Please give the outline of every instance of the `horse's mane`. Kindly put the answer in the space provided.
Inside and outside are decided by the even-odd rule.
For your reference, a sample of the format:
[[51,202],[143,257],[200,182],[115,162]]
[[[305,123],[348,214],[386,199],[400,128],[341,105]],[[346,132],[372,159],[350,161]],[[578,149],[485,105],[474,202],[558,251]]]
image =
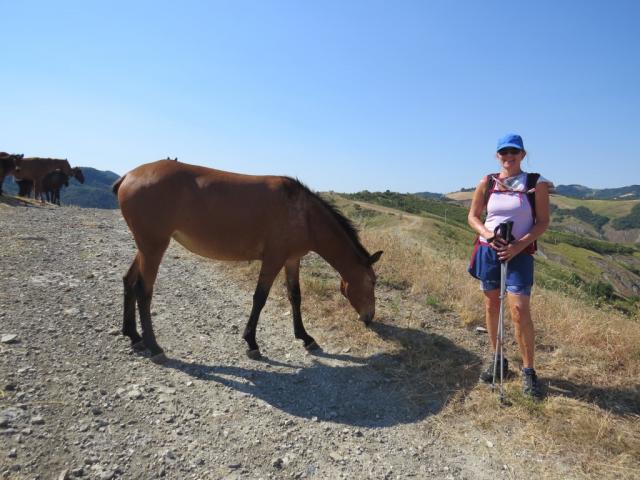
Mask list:
[[369,261],[370,255],[361,243],[357,229],[353,224],[337,207],[321,197],[319,194],[313,191],[298,179],[294,179],[290,177],[285,177],[296,187],[319,202],[329,213],[340,226],[352,242],[357,251],[364,261]]

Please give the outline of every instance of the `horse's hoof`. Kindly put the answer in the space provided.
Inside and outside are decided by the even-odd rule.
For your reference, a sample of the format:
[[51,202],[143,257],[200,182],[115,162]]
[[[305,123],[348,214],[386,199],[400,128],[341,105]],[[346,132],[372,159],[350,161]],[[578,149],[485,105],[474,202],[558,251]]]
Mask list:
[[310,343],[311,344],[305,345],[305,349],[310,352],[313,351],[321,350],[321,347],[317,344],[315,340]]
[[164,352],[161,352],[157,354],[150,357],[150,359],[153,363],[161,365],[167,362],[168,360]]
[[137,342],[132,344],[132,346],[133,350],[138,351],[142,351],[146,350],[146,347],[143,341],[141,340]]
[[247,357],[253,360],[257,360],[261,358],[261,354],[259,350],[260,349],[250,349],[246,351]]

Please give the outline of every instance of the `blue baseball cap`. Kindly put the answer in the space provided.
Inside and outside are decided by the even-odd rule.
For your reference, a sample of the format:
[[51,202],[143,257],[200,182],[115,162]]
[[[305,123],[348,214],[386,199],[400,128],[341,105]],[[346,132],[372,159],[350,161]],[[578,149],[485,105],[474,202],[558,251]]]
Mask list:
[[513,133],[508,133],[499,139],[497,143],[497,147],[496,152],[504,148],[510,147],[519,149],[524,151],[523,141],[520,135]]

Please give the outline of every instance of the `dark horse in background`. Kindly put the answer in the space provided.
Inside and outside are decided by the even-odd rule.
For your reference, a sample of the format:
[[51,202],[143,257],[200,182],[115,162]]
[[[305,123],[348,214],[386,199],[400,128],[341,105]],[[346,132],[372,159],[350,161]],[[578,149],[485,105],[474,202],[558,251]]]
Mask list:
[[[60,205],[60,193],[63,186],[69,186],[69,175],[60,170],[55,170],[55,171],[48,173],[44,178],[42,183],[43,193],[46,197],[47,201],[54,204]],[[80,168],[78,167],[71,168],[72,176],[82,184],[84,183],[85,179]]]
[[30,197],[32,193],[33,189],[33,182],[30,180],[15,180],[15,181],[18,186],[19,191],[18,192],[18,196],[25,197]]
[[55,204],[60,205],[60,194],[62,187],[69,185],[69,176],[60,170],[56,170],[48,173],[44,178],[42,183],[43,193],[46,197],[46,201]]
[[[300,308],[301,300],[299,281],[300,259],[311,250],[316,252],[341,274],[340,289],[365,323],[370,323],[375,313],[374,289],[376,278],[372,265],[381,257],[382,251],[370,255],[360,242],[357,232],[349,221],[335,208],[298,181],[288,177],[242,175],[168,160],[142,165],[124,175],[113,186],[122,214],[132,233],[138,250],[134,260],[124,278],[124,300],[123,335],[128,336],[136,349],[148,348],[155,363],[167,360],[156,341],[152,326],[150,308],[154,284],[163,255],[172,238],[189,250],[202,256],[222,260],[261,260],[262,264],[253,298],[253,305],[243,336],[248,345],[249,358],[260,358],[260,351],[255,337],[258,318],[277,275],[284,265],[288,295],[292,308],[295,337],[302,340],[308,351],[319,347],[303,326]],[[137,331],[135,321],[136,301],[138,306],[142,328],[142,338]]]
[[16,162],[23,158],[23,154],[11,154],[4,152],[0,152],[0,195],[2,195],[2,189],[4,178],[8,175],[12,174],[16,167]]

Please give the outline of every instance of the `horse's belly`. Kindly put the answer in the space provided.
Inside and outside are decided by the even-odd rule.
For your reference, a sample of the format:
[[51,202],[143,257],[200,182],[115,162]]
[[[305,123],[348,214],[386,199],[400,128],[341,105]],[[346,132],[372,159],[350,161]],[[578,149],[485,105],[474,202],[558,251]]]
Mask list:
[[232,241],[222,238],[201,238],[187,235],[177,230],[171,237],[191,252],[206,257],[221,260],[251,260],[261,258],[261,246],[247,244],[240,241]]

